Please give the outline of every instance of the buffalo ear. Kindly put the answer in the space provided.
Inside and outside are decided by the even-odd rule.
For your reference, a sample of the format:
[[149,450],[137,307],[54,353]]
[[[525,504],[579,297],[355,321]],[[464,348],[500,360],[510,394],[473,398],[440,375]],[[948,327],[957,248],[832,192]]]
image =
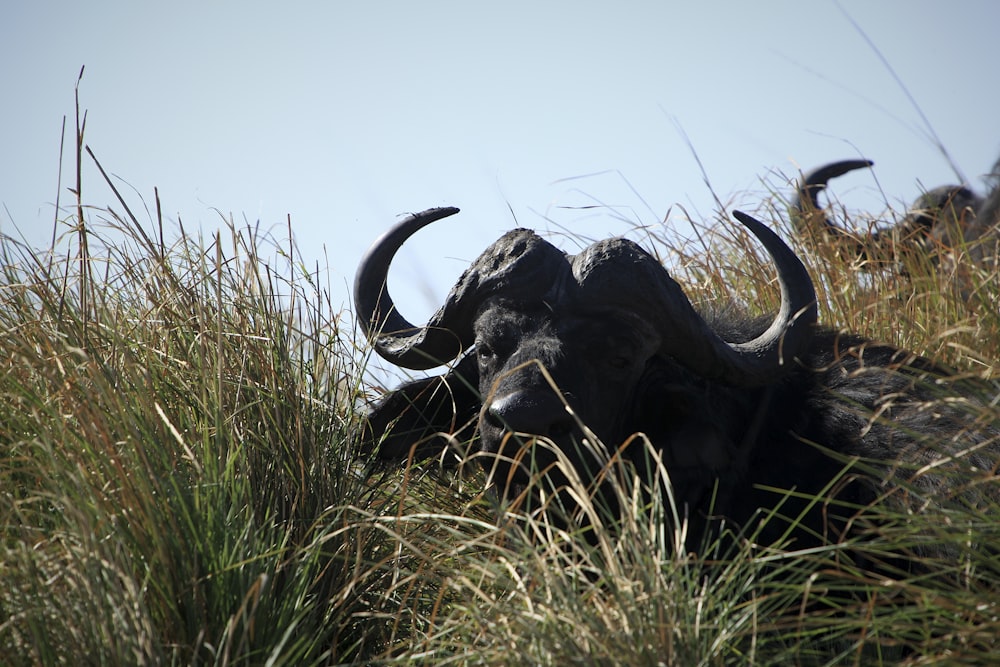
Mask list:
[[482,402],[478,390],[478,367],[475,355],[466,355],[454,368],[444,375],[407,382],[384,396],[368,413],[362,434],[362,454],[373,456],[376,461],[404,461],[411,457],[415,460],[424,459],[442,453],[449,441],[445,434],[459,440],[471,440]]

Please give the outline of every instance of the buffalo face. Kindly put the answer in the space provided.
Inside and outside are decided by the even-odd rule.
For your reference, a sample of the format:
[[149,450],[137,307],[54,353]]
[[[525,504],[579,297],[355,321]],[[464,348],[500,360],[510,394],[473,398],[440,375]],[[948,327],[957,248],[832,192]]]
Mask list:
[[[545,303],[513,304],[500,299],[486,304],[475,324],[475,349],[483,401],[479,427],[479,445],[482,452],[495,456],[495,462],[486,458],[483,463],[495,469],[494,479],[505,488],[524,485],[531,473],[554,465],[552,446],[570,455],[579,473],[588,481],[599,468],[608,452],[594,449],[604,443],[615,446],[634,431],[626,422],[645,369],[658,350],[660,341],[655,329],[634,314],[610,309],[591,312],[554,308]],[[541,436],[549,442],[539,448],[530,436]]]

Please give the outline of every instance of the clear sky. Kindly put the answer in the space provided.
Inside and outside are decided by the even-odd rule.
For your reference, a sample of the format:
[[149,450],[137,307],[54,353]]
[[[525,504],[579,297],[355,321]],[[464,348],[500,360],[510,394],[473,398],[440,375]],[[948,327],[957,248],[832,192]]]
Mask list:
[[[628,225],[607,213],[559,208],[601,202],[637,221],[654,223],[679,203],[695,217],[711,217],[716,206],[683,135],[688,137],[725,205],[754,208],[768,186],[784,188],[798,168],[860,155],[876,160],[876,171],[838,180],[837,194],[847,205],[873,211],[912,200],[921,189],[964,179],[976,188],[1000,151],[1000,1],[856,0],[665,1],[345,2],[102,2],[10,0],[0,8],[0,156],[0,231],[42,243],[52,231],[62,116],[73,114],[73,87],[82,64],[81,104],[89,111],[86,140],[107,169],[124,181],[136,210],[158,189],[168,218],[209,232],[221,226],[217,210],[283,232],[288,215],[306,261],[322,263],[345,306],[356,262],[370,242],[402,213],[440,205],[458,205],[464,212],[419,234],[392,273],[397,300],[413,320],[431,313],[461,271],[485,246],[514,225],[550,229],[544,215],[592,237],[623,233]],[[88,164],[83,188],[91,205],[112,204],[113,196]],[[962,173],[959,178],[930,138],[928,127],[881,57],[893,68]],[[74,171],[66,164],[64,187]]]

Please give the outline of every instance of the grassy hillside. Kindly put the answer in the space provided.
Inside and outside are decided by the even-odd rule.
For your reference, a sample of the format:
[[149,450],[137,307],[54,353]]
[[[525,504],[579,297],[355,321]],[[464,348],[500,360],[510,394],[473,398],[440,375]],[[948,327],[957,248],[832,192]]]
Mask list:
[[[994,658],[1000,633],[1000,534],[996,507],[901,512],[880,508],[866,546],[838,545],[805,553],[718,540],[695,557],[679,549],[685,524],[670,501],[668,470],[640,480],[627,467],[612,465],[623,511],[612,518],[577,489],[581,508],[598,523],[615,520],[621,528],[588,542],[542,517],[498,516],[473,466],[454,472],[431,464],[375,473],[358,463],[353,435],[367,389],[362,381],[366,350],[354,341],[349,315],[332,308],[324,277],[302,265],[292,242],[275,242],[236,225],[208,238],[164,231],[159,220],[142,226],[123,205],[91,209],[81,205],[65,222],[70,236],[51,250],[32,250],[9,238],[0,239],[0,363],[0,654],[8,664],[588,664],[647,665],[944,663],[987,664]],[[1000,426],[993,390],[1000,350],[999,281],[989,271],[971,272],[965,295],[933,270],[867,274],[825,253],[821,245],[803,249],[821,293],[822,321],[905,346],[983,380],[975,418]],[[705,220],[697,244],[685,244],[658,227],[648,229],[650,243],[699,302],[713,303],[739,293],[744,303],[764,311],[777,301],[768,264],[744,259],[762,252],[740,231]],[[914,573],[870,575],[857,554],[876,560],[929,543],[946,545],[954,556]]]

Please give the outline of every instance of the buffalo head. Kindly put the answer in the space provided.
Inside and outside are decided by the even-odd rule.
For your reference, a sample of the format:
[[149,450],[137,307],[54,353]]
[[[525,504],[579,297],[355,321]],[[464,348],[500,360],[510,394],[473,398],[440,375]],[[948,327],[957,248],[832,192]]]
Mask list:
[[392,257],[408,237],[424,226],[459,211],[441,207],[406,217],[375,242],[360,264],[354,285],[359,322],[382,358],[407,369],[427,369],[460,359],[447,374],[406,383],[383,399],[369,414],[369,440],[378,444],[378,456],[387,459],[426,454],[435,449],[434,434],[472,435],[502,488],[523,484],[529,468],[546,466],[544,452],[525,459],[523,441],[512,434],[544,436],[586,472],[590,464],[578,449],[585,440],[616,447],[636,431],[658,437],[658,446],[689,444],[697,457],[723,460],[736,437],[709,405],[699,405],[694,385],[709,383],[743,388],[769,386],[789,373],[794,359],[808,347],[817,313],[812,282],[797,256],[764,224],[738,211],[735,215],[764,245],[777,267],[782,306],[772,322],[748,334],[716,331],[692,306],[682,290],[655,258],[633,242],[618,238],[597,242],[576,255],[568,255],[525,228],[511,231],[494,243],[464,272],[440,308],[426,324],[414,325],[401,314],[385,286]]
[[918,250],[931,256],[982,236],[995,221],[996,213],[985,210],[985,200],[965,186],[955,185],[940,186],[926,192],[916,199],[899,222],[891,226],[865,234],[853,233],[834,224],[825,214],[818,197],[832,179],[858,169],[871,167],[874,162],[864,159],[840,161],[824,165],[806,174],[801,178],[791,206],[793,220],[800,235],[820,237],[811,240],[827,239],[837,246],[846,259],[882,263],[902,252]]

